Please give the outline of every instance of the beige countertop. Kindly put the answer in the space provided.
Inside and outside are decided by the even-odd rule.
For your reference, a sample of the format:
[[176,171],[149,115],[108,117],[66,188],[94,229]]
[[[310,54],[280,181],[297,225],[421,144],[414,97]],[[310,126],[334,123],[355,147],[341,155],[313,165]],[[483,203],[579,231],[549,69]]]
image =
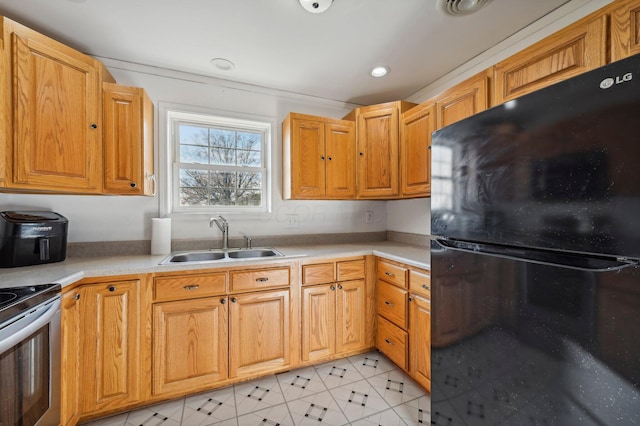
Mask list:
[[209,263],[189,264],[174,264],[162,265],[158,264],[167,256],[140,255],[136,256],[95,257],[68,258],[62,262],[32,266],[0,269],[0,288],[12,287],[48,283],[59,283],[64,287],[74,283],[83,278],[187,270],[209,269],[216,267],[223,267],[269,263],[276,260],[299,259],[310,259],[328,257],[345,257],[371,254],[417,267],[430,269],[429,248],[388,241],[370,243],[348,244],[278,246],[274,247],[285,256],[269,259],[262,258],[246,260],[217,261]]

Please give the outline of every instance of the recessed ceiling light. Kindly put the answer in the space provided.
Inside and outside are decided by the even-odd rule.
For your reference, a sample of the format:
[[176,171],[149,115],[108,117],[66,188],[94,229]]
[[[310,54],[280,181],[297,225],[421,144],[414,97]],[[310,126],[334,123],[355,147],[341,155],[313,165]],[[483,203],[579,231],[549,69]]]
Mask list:
[[437,0],[437,7],[443,12],[450,15],[457,16],[466,15],[474,12],[478,10],[492,0]]
[[222,58],[215,58],[210,61],[212,65],[219,69],[220,70],[225,71],[229,71],[235,68],[235,64],[232,62],[226,59]]
[[375,76],[377,78],[386,76],[390,70],[388,67],[384,66],[377,66],[372,69],[371,74],[374,78]]
[[321,13],[327,10],[332,4],[334,0],[299,0],[299,1],[303,8],[309,12],[314,13]]

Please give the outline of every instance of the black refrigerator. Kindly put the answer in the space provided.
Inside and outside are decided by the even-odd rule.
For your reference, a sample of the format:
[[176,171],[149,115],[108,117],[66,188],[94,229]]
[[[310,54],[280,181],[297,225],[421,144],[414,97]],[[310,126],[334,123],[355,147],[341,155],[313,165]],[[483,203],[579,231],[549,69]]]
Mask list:
[[640,58],[639,54],[507,102],[432,133],[431,257],[432,279],[432,425],[640,425]]

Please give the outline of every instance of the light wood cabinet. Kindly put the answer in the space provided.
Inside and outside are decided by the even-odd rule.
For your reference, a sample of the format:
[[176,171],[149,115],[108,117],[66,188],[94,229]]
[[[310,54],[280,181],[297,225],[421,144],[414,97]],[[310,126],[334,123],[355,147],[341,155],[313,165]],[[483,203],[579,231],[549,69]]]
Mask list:
[[283,198],[288,199],[354,199],[356,193],[355,166],[355,123],[345,120],[337,120],[321,117],[290,113],[283,123]]
[[79,409],[78,404],[80,385],[80,361],[81,357],[80,336],[80,292],[74,290],[66,293],[62,296],[61,323],[61,348],[63,348],[63,355],[61,359],[60,374],[61,372],[61,412],[60,417],[62,426],[75,425],[79,419]]
[[431,190],[431,134],[436,128],[436,108],[434,103],[426,102],[402,114],[401,119],[400,171],[401,175],[401,189],[403,198],[418,197],[429,197]]
[[1,18],[2,22],[4,47],[3,58],[2,98],[3,152],[4,187],[11,190],[64,192],[71,193],[100,193],[102,189],[101,165],[102,161],[102,150],[101,83],[114,80],[100,62],[73,49],[6,18]]
[[442,128],[487,109],[490,104],[490,71],[483,71],[435,97],[433,101],[436,106],[436,129]]
[[132,195],[155,195],[156,189],[154,170],[153,137],[153,104],[145,91],[141,88],[125,86],[109,83],[103,83],[103,132],[104,154],[104,192],[109,194]]
[[640,53],[640,1],[636,0],[626,0],[624,1],[617,1],[612,4],[608,10],[610,12],[611,32],[610,36],[611,44],[611,62],[615,61]]
[[429,299],[418,295],[412,295],[409,304],[409,321],[410,325],[409,336],[409,371],[413,379],[419,383],[430,392],[431,388],[431,350],[430,346],[431,338],[431,304]]
[[152,391],[153,395],[172,394],[182,394],[201,389],[206,389],[227,378],[228,364],[228,324],[227,295],[184,300],[154,304],[153,311],[153,382]]
[[594,16],[590,16],[550,36],[495,65],[495,75],[494,106],[499,104],[604,65],[607,63],[607,45],[608,41],[607,18],[604,14],[599,13]]
[[303,265],[302,274],[303,285],[302,296],[302,362],[312,362],[330,359],[358,352],[373,346],[367,331],[371,323],[367,318],[371,318],[368,302],[370,291],[366,283],[366,259],[335,261]]
[[379,198],[383,199],[396,198],[400,196],[399,162],[400,115],[415,105],[404,101],[398,101],[358,108],[354,113],[357,125],[357,197],[362,199],[367,198],[375,199]]
[[79,291],[81,333],[80,386],[80,406],[83,413],[96,413],[116,410],[140,401],[143,396],[143,366],[144,354],[141,347],[142,339],[142,296],[141,281],[137,279],[104,282],[83,286]]
[[[393,362],[404,370],[430,393],[430,363],[431,331],[430,306],[431,285],[429,272],[404,264],[379,258],[377,262],[377,332],[376,345],[379,350],[390,358]],[[454,307],[453,312],[460,310]]]
[[230,344],[229,355],[230,359],[229,366],[230,378],[235,378],[269,372],[289,365],[291,357],[290,336],[291,327],[290,306],[290,290],[277,290],[235,295],[230,295],[229,314],[229,340]]

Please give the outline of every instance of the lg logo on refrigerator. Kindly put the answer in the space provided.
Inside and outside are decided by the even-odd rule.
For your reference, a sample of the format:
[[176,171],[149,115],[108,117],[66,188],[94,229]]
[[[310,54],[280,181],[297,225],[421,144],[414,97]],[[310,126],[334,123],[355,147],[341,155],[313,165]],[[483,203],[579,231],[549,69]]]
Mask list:
[[607,78],[603,80],[600,84],[600,88],[603,89],[607,89],[615,85],[623,83],[630,81],[633,77],[632,73],[627,73],[622,76],[618,76],[614,78]]

